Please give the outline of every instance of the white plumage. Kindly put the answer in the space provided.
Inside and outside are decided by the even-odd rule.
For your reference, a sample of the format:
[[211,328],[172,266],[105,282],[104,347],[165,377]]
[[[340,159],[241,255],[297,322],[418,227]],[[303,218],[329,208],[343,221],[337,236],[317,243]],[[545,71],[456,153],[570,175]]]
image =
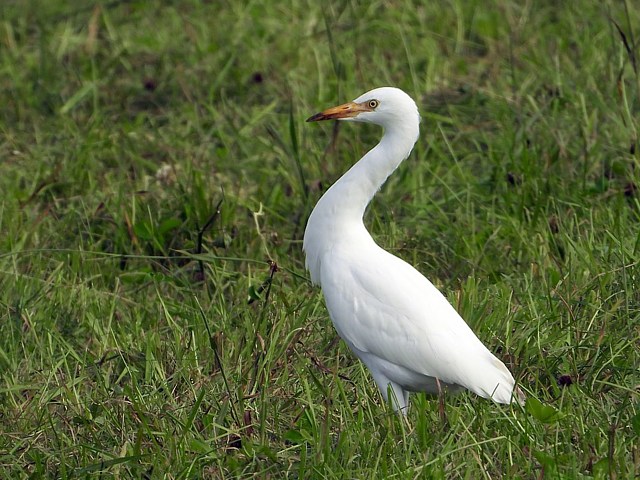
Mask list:
[[409,392],[422,391],[437,395],[442,387],[452,391],[466,388],[481,396],[502,403],[511,403],[516,382],[506,366],[487,349],[445,298],[425,277],[409,264],[380,248],[363,225],[363,216],[368,203],[387,178],[410,153],[418,138],[420,117],[415,102],[403,91],[390,86],[369,91],[351,102],[324,111],[311,117],[307,121],[338,119],[373,123],[384,127],[384,134],[380,142],[338,180],[318,202],[310,216],[305,232],[303,246],[312,281],[321,286],[328,310],[336,330],[352,351],[368,367],[386,401],[389,385],[395,396],[393,406],[405,412],[409,402]]

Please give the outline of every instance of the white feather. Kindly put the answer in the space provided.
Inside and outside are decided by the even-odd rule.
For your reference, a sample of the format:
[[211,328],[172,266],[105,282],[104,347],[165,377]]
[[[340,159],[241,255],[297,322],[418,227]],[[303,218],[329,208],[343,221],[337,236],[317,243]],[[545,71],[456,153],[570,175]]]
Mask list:
[[510,371],[482,343],[441,293],[415,268],[379,247],[365,228],[362,219],[366,206],[384,181],[410,153],[418,137],[419,119],[417,107],[411,98],[399,89],[384,87],[367,93],[355,100],[356,104],[376,100],[379,104],[375,111],[361,113],[351,120],[375,123],[386,128],[382,140],[332,186],[319,201],[309,219],[304,238],[307,265],[313,282],[321,285],[329,314],[338,333],[352,350],[369,368],[385,399],[389,385],[395,394],[395,407],[404,411],[408,404],[408,392],[425,391],[436,395],[442,386],[454,391],[463,387],[499,403],[511,403],[515,384]]

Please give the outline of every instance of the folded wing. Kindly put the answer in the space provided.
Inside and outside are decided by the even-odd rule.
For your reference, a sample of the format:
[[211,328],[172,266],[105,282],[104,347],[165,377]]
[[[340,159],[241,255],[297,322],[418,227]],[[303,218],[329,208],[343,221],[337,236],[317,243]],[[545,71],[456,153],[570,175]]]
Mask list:
[[[376,246],[375,256],[363,249],[357,253],[333,251],[330,262],[323,263],[321,284],[333,322],[341,337],[357,349],[423,375],[436,378],[446,383],[461,385],[478,394],[501,403],[510,403],[515,381],[508,369],[486,348],[447,300],[422,274],[402,260]],[[375,262],[368,262],[369,258],[375,258]]]

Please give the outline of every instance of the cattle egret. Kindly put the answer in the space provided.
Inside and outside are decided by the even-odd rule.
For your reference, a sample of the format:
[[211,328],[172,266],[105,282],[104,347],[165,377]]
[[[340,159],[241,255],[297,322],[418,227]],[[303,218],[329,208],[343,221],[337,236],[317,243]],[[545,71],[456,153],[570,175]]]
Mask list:
[[370,123],[383,127],[384,131],[381,141],[345,173],[321,198],[310,215],[304,236],[303,248],[306,254],[306,265],[313,283],[321,286],[329,314],[338,333],[357,357],[367,366],[386,401],[391,390],[393,407],[405,414],[409,403],[409,393],[422,391],[432,394],[440,394],[442,390],[455,391],[465,388],[499,403],[511,403],[514,396],[515,381],[507,367],[486,348],[438,289],[412,266],[379,247],[364,226],[363,216],[369,202],[388,177],[410,153],[419,135],[419,113],[415,102],[402,89],[383,87],[369,91],[351,102],[328,109],[309,118],[308,122],[334,119]]

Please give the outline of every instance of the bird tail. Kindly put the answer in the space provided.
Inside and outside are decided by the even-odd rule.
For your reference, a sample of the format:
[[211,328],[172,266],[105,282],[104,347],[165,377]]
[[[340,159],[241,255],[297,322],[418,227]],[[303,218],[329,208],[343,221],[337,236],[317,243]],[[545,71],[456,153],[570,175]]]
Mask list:
[[521,389],[516,385],[513,376],[503,362],[494,357],[492,363],[496,370],[497,376],[496,380],[494,376],[494,388],[490,391],[483,389],[483,392],[475,392],[481,395],[491,399],[498,403],[506,404],[515,403],[523,405],[526,397]]

